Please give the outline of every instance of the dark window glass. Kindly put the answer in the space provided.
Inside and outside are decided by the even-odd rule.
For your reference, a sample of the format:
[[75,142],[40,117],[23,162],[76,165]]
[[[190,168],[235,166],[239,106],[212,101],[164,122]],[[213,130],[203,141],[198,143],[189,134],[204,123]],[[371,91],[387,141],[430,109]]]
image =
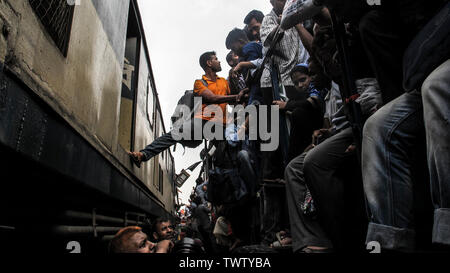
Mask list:
[[70,34],[73,16],[74,9],[74,5],[69,5],[67,0],[28,0],[35,13],[53,40],[64,56],[67,56],[67,52],[70,38]]

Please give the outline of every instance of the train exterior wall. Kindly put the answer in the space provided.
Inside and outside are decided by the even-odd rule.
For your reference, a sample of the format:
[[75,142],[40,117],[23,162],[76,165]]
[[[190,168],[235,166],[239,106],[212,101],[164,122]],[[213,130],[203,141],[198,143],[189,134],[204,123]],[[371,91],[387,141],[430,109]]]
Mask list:
[[[168,212],[174,213],[173,159],[168,151],[165,155],[165,161],[158,156],[139,170],[131,164],[124,148],[119,143],[119,130],[120,108],[128,14],[130,1],[126,0],[86,0],[75,6],[67,55],[65,57],[54,43],[27,0],[0,0],[0,26],[3,32],[0,36],[0,62],[54,111],[90,145],[122,176],[139,186],[145,185],[145,190],[155,197],[160,205]],[[142,147],[164,132],[159,105],[155,107],[158,101],[146,46],[142,43],[140,48],[139,71],[135,114],[134,145],[136,149]],[[154,181],[158,178],[160,165],[164,177],[162,186]],[[106,179],[103,183],[107,184],[112,182]],[[71,160],[66,157],[59,160]],[[162,127],[155,130],[155,126]]]

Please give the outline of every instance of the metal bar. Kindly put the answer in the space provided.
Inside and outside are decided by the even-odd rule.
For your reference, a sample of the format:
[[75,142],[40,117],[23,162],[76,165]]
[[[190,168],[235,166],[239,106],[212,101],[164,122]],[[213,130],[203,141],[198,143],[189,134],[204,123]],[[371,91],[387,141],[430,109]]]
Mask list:
[[[288,153],[289,135],[286,120],[285,113],[279,113],[279,131],[281,147],[281,150],[283,158],[283,167],[286,167],[288,163]],[[272,92],[273,100],[281,100],[279,84],[280,84],[279,73],[277,65],[272,62],[271,69],[272,87]],[[271,127],[271,131],[275,130]],[[268,111],[271,112],[271,110]]]
[[[63,216],[69,218],[73,218],[91,220],[92,218],[92,214],[90,213],[81,212],[73,211],[65,211],[64,213],[63,211]],[[124,219],[96,214],[96,221],[99,222],[103,222],[114,223],[118,224],[123,225],[124,221]],[[137,222],[132,220],[127,220],[127,223],[133,224],[137,224]]]
[[94,229],[94,237],[97,237],[98,233],[97,235],[97,228],[96,230],[97,225],[96,220],[96,210],[95,207],[92,211],[92,225]]
[[336,40],[339,58],[342,69],[342,80],[343,88],[340,88],[341,96],[343,101],[346,105],[349,113],[348,117],[352,127],[357,149],[357,155],[359,163],[361,163],[361,156],[362,134],[363,123],[360,105],[351,99],[347,104],[345,100],[352,96],[358,94],[355,81],[353,78],[351,64],[347,42],[345,35],[345,31],[344,24],[331,8],[330,13],[332,21],[333,30]]
[[101,240],[104,242],[106,242],[111,241],[114,237],[114,235],[106,235],[102,236]]
[[84,234],[94,233],[95,230],[98,233],[115,233],[121,229],[123,227],[113,227],[97,226],[94,230],[94,226],[73,226],[59,225],[57,226],[52,227],[52,231],[56,234],[63,235]]
[[15,230],[15,227],[9,226],[4,226],[0,225],[0,229],[9,230]]

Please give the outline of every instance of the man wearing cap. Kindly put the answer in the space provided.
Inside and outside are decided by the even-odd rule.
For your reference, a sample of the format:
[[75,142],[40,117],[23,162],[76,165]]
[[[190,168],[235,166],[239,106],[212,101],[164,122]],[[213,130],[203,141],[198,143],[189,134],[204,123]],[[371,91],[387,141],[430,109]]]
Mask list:
[[307,64],[302,63],[295,66],[290,73],[290,76],[294,84],[299,97],[298,99],[291,99],[286,102],[278,100],[272,103],[279,106],[281,110],[292,112],[291,119],[291,131],[289,141],[289,153],[288,157],[289,161],[295,157],[301,154],[308,145],[311,144],[311,136],[314,131],[322,128],[323,122],[323,111],[324,99],[329,90],[317,90],[311,80],[311,76],[312,76]]

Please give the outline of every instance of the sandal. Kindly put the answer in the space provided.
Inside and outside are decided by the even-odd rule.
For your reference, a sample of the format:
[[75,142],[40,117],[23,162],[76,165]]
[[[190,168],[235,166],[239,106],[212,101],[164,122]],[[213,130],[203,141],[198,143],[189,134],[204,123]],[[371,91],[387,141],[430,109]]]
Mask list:
[[284,231],[280,231],[282,232],[277,232],[276,235],[277,241],[273,242],[271,245],[271,247],[280,249],[281,248],[291,248],[292,246],[292,238],[286,235],[289,235]]
[[327,253],[333,253],[333,249],[328,248],[322,249],[313,249],[308,247],[304,247],[304,248],[297,252],[300,253],[308,253],[312,254]]

